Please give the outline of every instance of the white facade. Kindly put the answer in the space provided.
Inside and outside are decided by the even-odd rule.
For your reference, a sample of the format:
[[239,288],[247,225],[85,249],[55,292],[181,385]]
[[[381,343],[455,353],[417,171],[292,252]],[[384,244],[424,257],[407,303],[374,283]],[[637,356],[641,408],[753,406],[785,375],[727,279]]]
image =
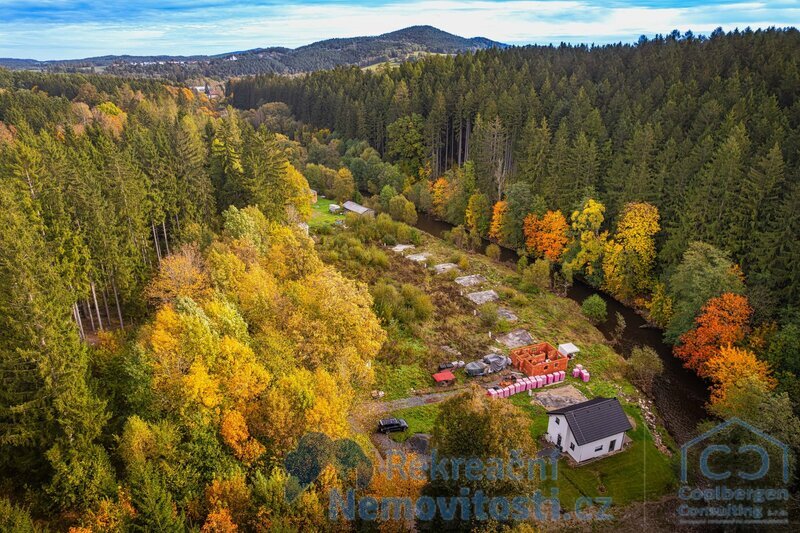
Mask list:
[[596,441],[578,445],[567,422],[566,418],[562,415],[554,415],[549,415],[548,431],[546,437],[549,442],[561,447],[562,450],[566,452],[577,462],[581,462],[601,456],[605,455],[611,452],[619,450],[622,446],[625,433],[623,432]]

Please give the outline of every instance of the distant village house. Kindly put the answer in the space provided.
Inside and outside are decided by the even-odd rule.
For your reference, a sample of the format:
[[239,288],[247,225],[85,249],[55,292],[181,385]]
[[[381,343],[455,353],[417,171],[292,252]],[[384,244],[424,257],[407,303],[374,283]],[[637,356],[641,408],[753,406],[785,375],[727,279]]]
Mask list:
[[345,201],[342,207],[347,211],[355,213],[359,215],[373,215],[375,214],[374,210],[361,205],[355,202],[351,201]]

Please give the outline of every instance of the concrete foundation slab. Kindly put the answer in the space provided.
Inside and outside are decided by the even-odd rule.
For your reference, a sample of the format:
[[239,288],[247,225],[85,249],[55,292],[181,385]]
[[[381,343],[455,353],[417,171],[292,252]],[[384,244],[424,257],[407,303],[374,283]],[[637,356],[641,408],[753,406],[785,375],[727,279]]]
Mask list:
[[479,274],[474,274],[456,278],[455,281],[458,284],[462,286],[467,287],[479,285],[487,281],[485,277]]
[[493,290],[489,290],[485,291],[481,291],[472,293],[466,295],[468,299],[479,305],[498,300],[499,298],[498,294]]

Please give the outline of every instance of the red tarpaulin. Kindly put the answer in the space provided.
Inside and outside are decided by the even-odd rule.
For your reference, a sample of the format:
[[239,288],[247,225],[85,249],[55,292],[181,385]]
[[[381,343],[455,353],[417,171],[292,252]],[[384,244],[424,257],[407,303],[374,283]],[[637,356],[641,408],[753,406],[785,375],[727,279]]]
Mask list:
[[455,380],[454,374],[450,370],[446,370],[441,372],[437,373],[432,376],[434,380],[438,383]]

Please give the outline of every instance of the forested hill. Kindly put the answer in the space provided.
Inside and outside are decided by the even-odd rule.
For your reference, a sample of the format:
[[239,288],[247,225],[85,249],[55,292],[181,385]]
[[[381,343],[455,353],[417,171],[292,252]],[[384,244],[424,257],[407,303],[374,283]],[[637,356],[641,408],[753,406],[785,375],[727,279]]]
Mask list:
[[719,30],[706,39],[677,33],[633,45],[538,47],[495,49],[453,57],[432,57],[388,71],[372,72],[344,68],[293,78],[268,75],[232,81],[227,88],[231,101],[240,108],[255,108],[265,102],[284,101],[300,120],[334,130],[345,138],[362,138],[411,173],[423,170],[429,161],[432,178],[444,174],[454,202],[463,202],[442,215],[455,224],[463,224],[467,199],[457,194],[459,181],[447,170],[473,160],[478,189],[491,204],[506,201],[511,225],[500,241],[513,249],[524,246],[523,219],[537,205],[571,214],[587,196],[599,199],[605,205],[607,226],[612,229],[627,202],[646,201],[657,207],[660,218],[658,270],[664,277],[677,265],[691,241],[700,240],[721,248],[743,267],[758,312],[775,314],[800,300],[800,146],[800,33],[795,29],[724,33]]
[[106,56],[75,60],[53,61],[42,61],[0,58],[0,66],[16,69],[35,69],[55,72],[92,70],[98,68],[113,74],[158,77],[181,81],[197,76],[223,77],[270,73],[288,74],[328,69],[343,65],[367,66],[389,61],[396,62],[414,58],[421,54],[448,54],[507,46],[482,37],[466,38],[451,34],[430,26],[414,26],[381,35],[324,40],[294,49],[279,47],[259,48],[210,56],[203,55],[189,56]]

